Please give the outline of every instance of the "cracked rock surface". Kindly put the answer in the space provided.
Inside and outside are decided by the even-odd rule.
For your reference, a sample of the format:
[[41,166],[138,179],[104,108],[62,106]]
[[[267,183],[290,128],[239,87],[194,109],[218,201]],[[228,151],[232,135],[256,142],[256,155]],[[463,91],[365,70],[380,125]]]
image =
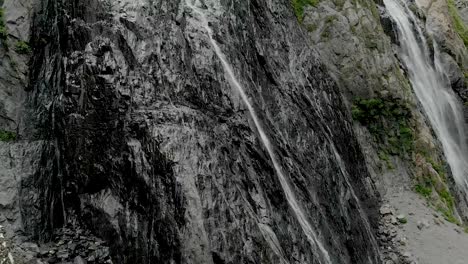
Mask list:
[[[17,84],[21,94],[18,141],[1,144],[2,152],[24,143],[21,155],[29,153],[34,167],[20,168],[13,200],[18,202],[11,211],[21,211],[21,220],[17,225],[10,223],[13,238],[24,236],[35,241],[50,241],[53,253],[41,254],[35,261],[61,260],[68,262],[106,263],[108,253],[77,253],[66,247],[72,239],[62,243],[55,234],[71,220],[97,241],[105,241],[113,263],[324,263],[317,242],[311,244],[297,216],[301,212],[322,245],[330,253],[331,263],[379,263],[379,253],[373,229],[377,226],[378,198],[353,131],[351,120],[337,88],[298,24],[289,1],[207,1],[194,3],[206,17],[216,43],[233,69],[233,75],[244,89],[249,101],[260,120],[295,200],[294,207],[264,145],[244,101],[232,85],[201,21],[202,17],[183,1],[114,1],[94,0],[76,1],[36,0],[31,29],[32,55],[25,84]],[[20,163],[17,157],[5,155],[7,168]],[[19,216],[14,216],[9,222],[17,222]]]

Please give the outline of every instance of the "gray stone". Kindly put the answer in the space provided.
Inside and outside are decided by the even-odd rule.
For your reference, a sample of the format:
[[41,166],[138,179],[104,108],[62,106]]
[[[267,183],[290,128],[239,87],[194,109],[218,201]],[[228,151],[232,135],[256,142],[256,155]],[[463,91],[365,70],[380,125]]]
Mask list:
[[73,264],[87,264],[87,261],[81,257],[79,256],[78,256],[74,258],[74,260]]
[[396,217],[399,223],[406,224],[408,221],[405,215],[403,214],[398,214],[400,215],[396,215],[398,216]]
[[391,208],[387,207],[382,207],[380,210],[380,214],[386,216],[384,215],[388,215],[392,214],[392,212]]
[[417,225],[418,229],[423,230],[421,229],[428,228],[430,227],[430,225],[427,220],[424,219],[419,221],[418,220]]

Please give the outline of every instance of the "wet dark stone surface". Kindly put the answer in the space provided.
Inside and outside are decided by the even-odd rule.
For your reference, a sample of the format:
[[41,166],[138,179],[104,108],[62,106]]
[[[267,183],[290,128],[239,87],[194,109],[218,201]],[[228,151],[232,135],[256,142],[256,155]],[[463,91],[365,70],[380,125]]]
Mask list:
[[[25,138],[44,140],[39,168],[33,176],[22,180],[21,212],[27,234],[39,241],[58,243],[54,233],[70,221],[79,223],[86,232],[105,241],[105,247],[93,249],[94,261],[87,252],[83,258],[90,263],[112,259],[114,263],[302,263],[321,263],[319,249],[310,245],[286,196],[285,192],[245,105],[231,85],[199,21],[200,17],[181,1],[132,1],[110,2],[94,0],[80,1],[42,0],[34,18],[32,44],[34,55],[31,63],[27,107],[29,120]],[[253,0],[206,5],[205,11],[214,36],[247,94],[260,119],[298,204],[330,255],[333,263],[380,263],[372,228],[377,226],[378,197],[373,194],[373,186],[339,93],[298,24],[288,1],[272,1]],[[75,262],[82,243],[71,240],[71,248],[50,257]]]

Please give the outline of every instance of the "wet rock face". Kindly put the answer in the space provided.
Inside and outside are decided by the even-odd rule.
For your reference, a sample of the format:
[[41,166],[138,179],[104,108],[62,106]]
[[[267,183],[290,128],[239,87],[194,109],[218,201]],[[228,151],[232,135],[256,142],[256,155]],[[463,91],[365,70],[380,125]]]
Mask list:
[[[182,1],[63,1],[41,0],[32,27],[33,36],[31,42],[34,54],[30,68],[27,109],[28,125],[24,137],[44,139],[37,172],[21,181],[22,193],[33,193],[37,196],[22,196],[22,212],[26,233],[37,239],[51,240],[54,231],[72,219],[107,241],[113,261],[119,263],[321,263],[318,247],[310,244],[298,221],[296,208],[292,208],[243,101],[232,87],[200,21],[200,17]],[[205,5],[197,4],[206,15],[216,41],[232,66],[236,77],[246,91],[268,137],[298,204],[334,263],[378,263],[378,250],[371,227],[376,223],[375,215],[378,199],[372,193],[373,187],[337,89],[311,49],[293,14],[289,1],[272,1],[251,0],[229,3],[222,1],[206,1]]]

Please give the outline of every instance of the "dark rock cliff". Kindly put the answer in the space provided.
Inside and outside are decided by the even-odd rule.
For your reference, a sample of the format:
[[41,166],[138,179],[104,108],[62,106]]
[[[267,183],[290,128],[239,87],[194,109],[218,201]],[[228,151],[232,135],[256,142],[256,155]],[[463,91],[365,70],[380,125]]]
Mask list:
[[375,225],[378,200],[338,90],[322,65],[296,20],[288,0],[214,1],[194,2],[206,15],[215,39],[247,93],[267,135],[274,146],[274,151],[300,208],[291,206],[247,108],[236,90],[232,88],[221,63],[209,41],[206,30],[199,25],[200,18],[184,1],[172,0],[120,1],[76,0],[38,0],[32,27],[32,55],[25,107],[25,128],[21,139],[42,143],[36,172],[20,181],[20,207],[25,234],[39,241],[49,241],[54,230],[68,223],[77,222],[108,242],[114,263],[326,263],[317,245],[311,245],[296,216],[297,210],[304,211],[307,219],[334,263],[380,263],[372,229]]

